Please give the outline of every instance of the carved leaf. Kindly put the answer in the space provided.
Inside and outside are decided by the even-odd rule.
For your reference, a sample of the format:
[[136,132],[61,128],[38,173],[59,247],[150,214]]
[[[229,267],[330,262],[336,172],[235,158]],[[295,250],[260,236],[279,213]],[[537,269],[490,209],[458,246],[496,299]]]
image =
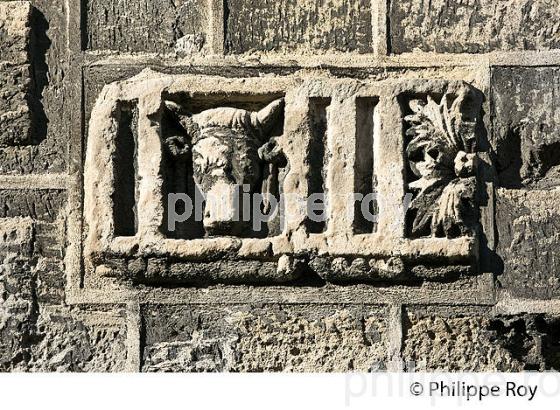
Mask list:
[[411,204],[411,209],[415,211],[415,216],[413,220],[411,231],[412,236],[415,237],[423,236],[428,232],[432,232],[432,222],[434,214],[437,209],[433,204],[437,204],[446,186],[450,181],[450,179],[440,178],[442,179],[432,179],[430,185],[426,185],[414,199]]
[[476,184],[475,177],[463,179],[457,179],[453,181],[445,187],[434,209],[434,213],[432,217],[432,223],[431,230],[437,236],[455,237],[469,233],[468,227],[475,221],[468,220],[472,217],[474,209],[470,209],[470,203],[475,196]]

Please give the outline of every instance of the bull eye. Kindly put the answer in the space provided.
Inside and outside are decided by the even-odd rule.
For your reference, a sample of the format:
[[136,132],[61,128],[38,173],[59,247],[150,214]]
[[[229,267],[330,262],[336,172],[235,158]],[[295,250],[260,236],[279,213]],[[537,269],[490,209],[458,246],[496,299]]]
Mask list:
[[236,183],[243,184],[247,184],[253,186],[258,182],[261,173],[260,170],[261,162],[258,154],[257,145],[254,141],[245,139],[236,141],[234,148],[234,155],[232,155],[232,169]]

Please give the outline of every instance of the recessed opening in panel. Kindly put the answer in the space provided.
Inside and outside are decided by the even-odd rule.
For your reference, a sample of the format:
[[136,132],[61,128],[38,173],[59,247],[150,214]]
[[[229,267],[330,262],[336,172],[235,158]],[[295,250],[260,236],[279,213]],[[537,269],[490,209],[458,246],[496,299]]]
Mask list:
[[192,239],[204,237],[204,229],[202,223],[202,210],[195,214],[197,202],[200,208],[201,195],[197,195],[192,169],[192,151],[189,145],[187,132],[174,117],[169,110],[164,110],[161,121],[162,147],[162,161],[160,170],[163,181],[163,202],[164,214],[162,230],[168,238],[177,239]]
[[377,204],[377,182],[374,170],[374,164],[375,158],[374,147],[376,135],[375,130],[378,121],[376,108],[378,100],[372,97],[361,97],[356,99],[356,129],[355,152],[354,179],[354,192],[357,196],[354,207],[354,212],[353,229],[355,234],[367,234],[376,232],[377,228],[378,207]]
[[165,216],[163,230],[169,238],[186,239],[226,236],[262,238],[278,235],[282,226],[279,208],[282,185],[287,169],[287,160],[284,155],[280,138],[283,134],[284,114],[284,101],[281,95],[274,94],[252,95],[227,95],[223,94],[197,95],[180,93],[164,96],[165,104],[161,127],[164,156],[162,167],[164,186]]
[[122,102],[119,108],[118,117],[118,131],[113,162],[114,166],[114,192],[112,197],[113,205],[114,236],[132,236],[136,235],[138,228],[138,223],[137,206],[139,193],[137,172],[138,166],[137,158],[138,152],[137,147],[138,137],[137,133],[138,123],[138,112],[136,102]]
[[308,155],[309,173],[308,181],[309,187],[307,226],[308,233],[322,233],[326,231],[327,227],[327,203],[326,198],[327,194],[326,181],[327,177],[328,147],[327,135],[328,131],[328,121],[329,109],[331,102],[331,98],[311,98],[309,101],[309,115],[311,131],[311,136]]

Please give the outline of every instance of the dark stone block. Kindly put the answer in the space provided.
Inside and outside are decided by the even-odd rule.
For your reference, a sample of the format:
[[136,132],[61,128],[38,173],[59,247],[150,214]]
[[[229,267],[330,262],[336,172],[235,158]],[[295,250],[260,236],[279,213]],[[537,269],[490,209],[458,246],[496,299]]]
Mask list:
[[226,30],[225,49],[232,54],[259,51],[304,51],[323,50],[366,53],[372,51],[371,0],[332,0],[328,1],[310,0],[299,1],[287,0],[268,2],[257,0],[226,0]]
[[23,145],[28,143],[31,137],[31,111],[29,102],[32,80],[30,46],[31,28],[30,30],[31,7],[30,2],[19,1],[15,2],[0,2],[0,147]]
[[65,277],[64,264],[60,259],[52,258],[40,258],[35,266],[37,277],[37,295],[36,295],[38,302],[42,304],[60,305],[64,304],[66,278]]
[[[15,102],[24,98],[29,112],[22,118],[17,127],[10,119],[10,129],[18,135],[17,141],[13,139],[0,144],[0,174],[58,173],[65,171],[70,119],[72,114],[72,108],[79,104],[71,104],[67,98],[69,90],[80,85],[67,80],[68,71],[65,62],[67,50],[66,31],[66,0],[34,0],[30,2],[1,2],[8,7],[22,3],[32,3],[26,29],[30,32],[25,49],[27,61],[21,77],[17,77],[17,83],[22,86],[25,79],[25,86],[19,99],[10,101]],[[7,83],[12,90],[15,83],[10,75],[10,67],[16,67],[11,59],[7,69],[0,64],[0,84],[4,84],[2,78],[7,75],[11,82]],[[4,60],[4,50],[0,50],[0,60]],[[0,113],[5,114],[0,101]],[[4,90],[4,86],[0,86],[0,95]]]
[[452,0],[391,0],[389,16],[390,20],[390,35],[391,51],[396,54],[415,51],[457,53],[481,53],[504,50],[544,50],[560,48],[560,28],[557,23],[560,16],[560,9],[556,0],[528,0],[516,1],[514,5],[510,0],[486,0],[474,1]]
[[503,263],[502,274],[498,278],[499,283],[506,291],[514,296],[526,298],[550,298],[560,296],[560,260],[557,256],[560,245],[560,213],[558,206],[560,199],[560,193],[555,190],[509,190],[501,189],[497,192],[496,217],[498,236],[498,245],[496,251]]
[[552,67],[505,67],[494,69],[492,73],[492,134],[491,143],[496,153],[496,167],[499,185],[504,188],[497,190],[496,217],[498,240],[497,253],[502,265],[498,266],[499,282],[510,293],[519,297],[551,298],[560,294],[560,263],[556,256],[560,243],[558,232],[560,225],[560,213],[557,206],[560,196],[555,188],[560,184],[560,106],[558,96],[560,92],[560,69]]
[[39,190],[35,191],[29,190],[0,190],[0,218],[13,217],[29,217],[47,222],[54,222],[65,203],[66,199],[66,192],[58,190]]
[[552,67],[538,67],[524,68],[509,67],[494,69],[492,75],[493,84],[492,89],[493,144],[497,154],[497,167],[500,185],[509,188],[517,188],[523,186],[531,186],[537,188],[545,188],[560,183],[560,98],[560,69]]
[[36,255],[59,258],[63,257],[64,247],[64,230],[60,223],[54,222],[52,223],[40,221],[34,223],[34,251]]

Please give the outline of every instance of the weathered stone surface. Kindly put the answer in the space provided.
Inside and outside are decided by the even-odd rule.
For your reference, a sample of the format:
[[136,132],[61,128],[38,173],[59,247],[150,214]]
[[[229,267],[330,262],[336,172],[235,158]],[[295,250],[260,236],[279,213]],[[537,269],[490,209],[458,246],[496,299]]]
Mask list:
[[29,217],[49,222],[54,222],[65,204],[66,196],[66,192],[58,190],[23,190],[0,190],[0,218],[13,217]]
[[255,0],[244,0],[240,1],[228,0],[226,4],[226,29],[225,48],[230,53],[237,54],[247,52],[269,51],[278,52],[295,51],[307,53],[322,50],[339,51],[372,52],[371,0],[330,0],[326,1],[312,0],[299,1],[285,0],[270,2]]
[[[65,0],[33,0],[29,24],[31,31],[28,57],[32,63],[27,76],[33,79],[28,88],[27,100],[33,121],[26,123],[30,130],[29,136],[24,145],[0,148],[0,174],[56,173],[65,171],[69,130],[72,116],[78,116],[77,105],[68,104],[67,96],[70,89],[78,87],[78,83],[66,80],[69,73],[65,60],[67,51],[66,24],[67,9]],[[8,8],[20,2],[0,2]],[[0,77],[4,74],[0,68]]]
[[29,336],[34,332],[37,313],[34,298],[34,279],[28,262],[23,258],[12,255],[1,258],[0,269],[0,371],[6,371],[18,369],[25,369],[30,359],[30,353],[29,348],[31,341]]
[[105,310],[101,308],[86,310],[65,307],[65,295],[66,277],[63,260],[65,240],[64,229],[61,223],[62,211],[66,194],[60,191],[4,190],[0,192],[2,215],[0,219],[0,371],[123,371],[126,360],[124,341],[126,330],[123,313],[117,310]]
[[541,315],[510,316],[488,317],[471,312],[463,314],[445,315],[424,311],[409,313],[405,334],[403,358],[409,371],[435,371],[444,372],[455,371],[494,372],[498,371],[515,372],[526,370],[559,370],[560,335],[558,328],[558,318]]
[[[88,231],[85,242],[86,275],[93,278],[108,277],[153,285],[162,284],[267,284],[317,280],[316,273],[329,282],[403,280],[398,272],[379,273],[388,259],[402,257],[409,267],[420,264],[437,265],[439,272],[416,272],[424,280],[439,280],[457,276],[457,265],[476,273],[476,230],[460,227],[477,225],[476,205],[474,167],[480,99],[475,88],[460,81],[421,80],[381,82],[301,76],[274,78],[224,78],[198,75],[172,75],[145,70],[133,78],[107,85],[99,95],[91,114],[84,174],[84,214]],[[419,95],[445,95],[440,104],[429,105],[425,112],[442,111],[431,120],[433,135],[445,164],[434,164],[429,154],[417,168],[431,169],[416,187],[418,191],[430,190],[430,181],[437,175],[439,192],[422,201],[439,204],[433,232],[421,233],[422,241],[403,238],[405,210],[401,191],[405,189],[401,137],[385,130],[404,116],[398,101],[413,92]],[[376,191],[382,205],[377,229],[361,235],[356,229],[354,196],[361,176],[368,173],[371,188],[380,181]],[[318,264],[319,272],[304,267],[314,256],[355,259],[356,269],[333,269],[333,276]],[[321,229],[315,230],[311,222],[312,193],[327,197]],[[373,172],[366,163],[356,160],[363,135],[368,136],[375,161]],[[147,268],[128,270],[125,262],[142,259]],[[442,132],[435,130],[444,118],[456,125]],[[180,210],[171,198],[181,196],[190,204]],[[429,138],[408,143],[419,148],[433,140]],[[382,94],[378,104],[380,114],[363,100],[375,101]],[[441,264],[452,262],[455,273],[441,268]],[[371,116],[370,126],[365,128],[359,118]],[[160,242],[157,251],[151,242],[157,237]],[[461,177],[470,177],[467,182],[464,190]],[[276,208],[257,215],[269,205]],[[451,137],[455,145],[447,149]],[[178,215],[186,217],[178,225]]]
[[0,255],[5,255],[9,253],[15,253],[24,256],[30,256],[33,250],[33,221],[29,218],[0,218]]
[[560,260],[558,256],[558,250],[560,246],[560,213],[558,206],[560,199],[560,193],[559,189],[541,190],[529,190],[525,189],[513,190],[500,189],[497,194],[497,211],[496,218],[498,230],[498,246],[497,250],[502,266],[497,267],[501,274],[497,279],[506,292],[518,297],[529,298],[551,298],[560,295]]
[[244,372],[267,371],[366,371],[382,367],[388,356],[387,320],[383,309],[374,306],[354,307],[321,305],[313,306],[247,306],[201,307],[172,307],[156,306],[146,309],[143,319],[146,335],[143,364],[143,371],[239,371]]
[[14,2],[0,2],[0,148],[8,146],[27,144],[31,136],[31,112],[28,99],[31,87],[32,77],[30,62],[30,31],[31,4],[27,1],[16,1]]
[[498,263],[497,272],[502,274],[497,278],[505,290],[517,296],[547,298],[557,295],[560,289],[558,270],[557,251],[560,242],[557,233],[560,222],[557,207],[559,196],[556,188],[560,183],[560,88],[560,71],[553,67],[539,67],[525,68],[506,67],[494,69],[492,74],[494,99],[492,104],[493,130],[491,141],[496,151],[496,166],[499,184],[504,188],[497,192]]
[[527,68],[506,67],[492,69],[492,93],[493,135],[491,141],[497,153],[497,168],[500,185],[509,188],[518,188],[522,186],[532,186],[539,188],[558,185],[560,177],[560,70],[555,67],[533,67]]
[[209,2],[204,0],[117,0],[87,0],[87,9],[86,41],[85,48],[91,50],[112,50],[126,52],[154,52],[167,53],[175,51],[190,54],[200,52],[208,43],[209,11]]
[[34,337],[38,341],[31,347],[31,359],[29,363],[29,371],[69,372],[116,372],[125,370],[126,362],[126,328],[123,313],[118,310],[111,312],[105,312],[101,310],[85,310],[61,308],[46,308],[40,310],[36,325],[36,333]]
[[[38,263],[12,255],[2,258],[0,265],[0,371],[121,371],[125,369],[126,357],[125,343],[126,327],[123,313],[118,310],[106,311],[102,309],[74,309],[60,306],[56,307],[42,304],[53,302],[61,304],[61,299],[53,294],[57,285],[42,283],[43,270],[48,270],[51,276],[57,269],[50,260],[40,259]],[[50,295],[42,293],[47,288]]]
[[49,257],[43,257],[38,259],[34,268],[37,276],[36,293],[37,300],[40,304],[61,305],[65,303],[65,291],[66,281],[65,264],[61,258]]
[[448,53],[481,53],[505,50],[544,50],[560,48],[560,11],[557,0],[436,0],[430,1],[418,0],[390,0],[390,36],[391,52],[400,53],[418,51]]
[[[556,0],[278,0],[34,0],[28,1],[0,0],[0,371],[328,371],[394,370],[404,358],[407,370],[560,370],[559,267],[560,136],[559,82],[560,16]],[[231,189],[243,182],[252,193],[297,194],[284,210],[297,214],[267,222],[264,233],[231,216],[236,201]],[[193,194],[197,190],[229,199],[222,213],[206,200],[202,221],[179,221],[174,232],[167,225],[169,193]],[[311,194],[324,195],[320,208],[328,218],[315,224],[298,201]],[[376,221],[367,221],[347,194],[378,194],[367,209],[380,213]]]

